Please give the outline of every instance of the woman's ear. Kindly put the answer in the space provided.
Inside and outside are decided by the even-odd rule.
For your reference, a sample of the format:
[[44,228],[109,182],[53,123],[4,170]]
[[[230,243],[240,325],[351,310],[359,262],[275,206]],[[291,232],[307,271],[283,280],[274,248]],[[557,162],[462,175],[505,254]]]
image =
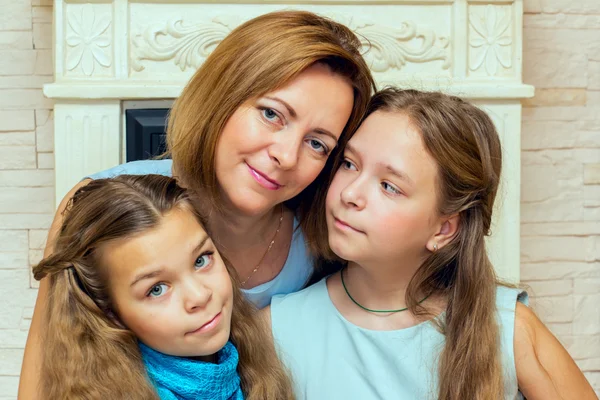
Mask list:
[[435,252],[451,242],[458,232],[460,225],[460,216],[458,213],[448,217],[444,217],[440,219],[439,227],[435,233],[426,244],[427,249],[432,252]]

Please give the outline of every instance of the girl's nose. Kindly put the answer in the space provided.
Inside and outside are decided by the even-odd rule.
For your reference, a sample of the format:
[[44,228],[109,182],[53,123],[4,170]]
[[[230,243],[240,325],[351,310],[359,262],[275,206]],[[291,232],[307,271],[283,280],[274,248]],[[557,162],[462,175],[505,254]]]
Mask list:
[[362,183],[359,177],[351,182],[342,190],[340,194],[341,200],[346,206],[357,209],[363,209],[366,205],[366,200],[363,192]]
[[184,300],[184,304],[186,311],[193,312],[199,309],[204,309],[212,297],[212,290],[204,285],[190,282],[186,285],[185,289]]

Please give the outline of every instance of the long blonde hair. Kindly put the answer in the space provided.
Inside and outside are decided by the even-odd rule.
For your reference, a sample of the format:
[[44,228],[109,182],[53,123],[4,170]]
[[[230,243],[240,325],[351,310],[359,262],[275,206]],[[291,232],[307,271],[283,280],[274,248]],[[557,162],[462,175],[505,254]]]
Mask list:
[[168,151],[173,159],[173,168],[180,180],[186,185],[209,199],[215,209],[219,209],[221,194],[215,171],[215,155],[217,144],[226,122],[244,102],[259,97],[288,83],[313,64],[319,63],[328,66],[332,72],[345,77],[353,88],[354,103],[351,115],[340,137],[338,144],[321,173],[311,185],[288,203],[289,207],[297,210],[304,233],[310,243],[318,248],[324,239],[319,221],[315,219],[314,198],[324,198],[326,186],[331,170],[331,162],[345,144],[350,133],[356,129],[365,111],[375,85],[369,69],[360,52],[361,42],[350,29],[339,23],[306,11],[278,11],[259,16],[237,27],[220,43],[196,72],[174,104],[169,117],[167,133]]
[[[44,331],[44,352],[42,366],[42,391],[49,399],[159,399],[147,377],[135,335],[121,323],[110,298],[106,273],[98,259],[103,245],[111,241],[132,237],[157,226],[166,213],[178,207],[192,211],[201,224],[202,218],[195,210],[187,191],[178,186],[173,178],[156,175],[131,176],[124,175],[111,179],[95,180],[77,191],[67,209],[63,224],[58,235],[54,253],[40,262],[33,270],[35,279],[49,278],[49,295]],[[225,261],[232,278],[234,289],[234,301],[231,324],[231,339],[238,349],[239,355],[238,369],[246,399],[269,399],[276,400],[293,398],[291,384],[254,309],[241,294],[234,270]]]

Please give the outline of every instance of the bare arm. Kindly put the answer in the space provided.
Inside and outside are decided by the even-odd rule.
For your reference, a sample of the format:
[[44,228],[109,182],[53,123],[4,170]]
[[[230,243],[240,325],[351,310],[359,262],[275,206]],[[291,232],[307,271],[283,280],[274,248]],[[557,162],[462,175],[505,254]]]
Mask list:
[[[48,294],[48,284],[47,279],[42,279],[40,284],[31,324],[28,335],[20,377],[18,393],[18,400],[35,400],[43,398],[38,391],[39,380],[40,382],[39,370],[41,363],[42,348],[40,334],[41,326],[45,310],[45,305]],[[53,253],[55,240],[62,224],[63,218],[62,214],[68,203],[68,202],[77,190],[91,181],[88,179],[79,183],[69,192],[66,195],[59,205],[49,231],[47,243],[44,252],[44,258]]]
[[522,304],[517,303],[516,315],[514,345],[517,376],[519,389],[527,399],[532,400],[576,399],[585,400],[591,400],[598,399],[591,386],[568,353],[560,343],[530,309]]

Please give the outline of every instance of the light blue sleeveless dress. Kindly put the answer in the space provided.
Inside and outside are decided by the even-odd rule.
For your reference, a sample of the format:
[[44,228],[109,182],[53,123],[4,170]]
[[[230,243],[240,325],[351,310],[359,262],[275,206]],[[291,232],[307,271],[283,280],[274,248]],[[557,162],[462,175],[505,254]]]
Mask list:
[[[347,321],[336,308],[329,297],[325,278],[314,285],[299,292],[283,296],[274,296],[271,306],[272,329],[278,353],[292,374],[296,398],[314,400],[367,400],[388,399],[433,400],[437,398],[437,371],[440,352],[444,345],[444,337],[429,321],[409,328],[393,331],[378,331],[361,328]],[[501,331],[501,350],[505,384],[505,399],[524,399],[518,390],[513,348],[514,326],[516,302],[528,303],[527,293],[500,286],[497,289],[497,304],[499,323]]]
[[[259,308],[263,308],[270,304],[272,297],[277,294],[286,294],[295,292],[304,287],[312,272],[312,265],[313,261],[306,245],[303,233],[298,227],[298,220],[294,218],[294,231],[287,259],[280,273],[270,281],[250,289],[241,289],[247,299],[253,303]],[[109,178],[125,174],[137,175],[152,174],[158,174],[172,177],[172,160],[146,160],[129,162],[89,176],[87,178],[96,179]]]

